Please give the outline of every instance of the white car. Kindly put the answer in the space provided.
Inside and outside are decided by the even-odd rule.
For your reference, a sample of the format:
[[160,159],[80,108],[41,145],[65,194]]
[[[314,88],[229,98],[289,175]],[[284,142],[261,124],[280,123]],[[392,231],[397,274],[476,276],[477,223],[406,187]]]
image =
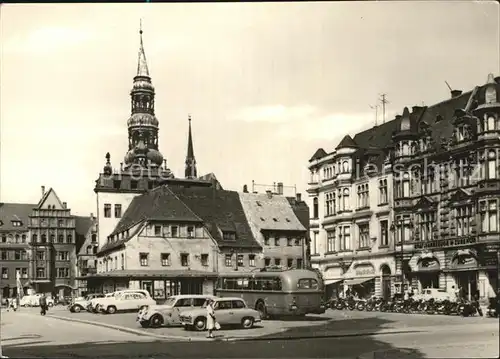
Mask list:
[[[21,298],[20,302],[20,306],[29,307],[35,307],[40,305],[39,301],[42,294],[35,294],[31,295],[26,295]],[[51,297],[46,297],[48,307],[53,307],[55,303],[53,298]]]
[[414,299],[421,299],[425,301],[432,299],[437,300],[435,301],[451,300],[451,297],[449,293],[444,290],[435,288],[425,288],[427,289],[423,289],[421,294],[414,295]]
[[99,312],[104,312],[109,314],[113,314],[119,311],[136,311],[145,307],[149,306],[156,305],[156,301],[152,299],[149,293],[145,290],[135,290],[130,291],[126,291],[118,292],[113,296],[102,298],[97,302]]
[[85,297],[80,297],[75,299],[68,307],[68,308],[71,312],[75,312],[77,313],[81,311],[86,309],[89,305],[92,299],[95,299],[102,298],[106,295],[102,294],[98,294],[92,293],[94,294],[90,294]]
[[137,320],[142,327],[147,328],[149,327],[156,328],[163,326],[171,326],[180,325],[180,312],[191,309],[200,308],[204,305],[207,299],[215,299],[216,297],[209,295],[176,295],[168,298],[163,305],[154,305],[146,307],[139,311],[137,316]]
[[104,298],[92,298],[88,304],[87,309],[88,311],[97,313],[99,310],[98,308],[99,304],[99,300],[102,299],[112,297],[118,292],[114,292],[106,294],[105,294]]

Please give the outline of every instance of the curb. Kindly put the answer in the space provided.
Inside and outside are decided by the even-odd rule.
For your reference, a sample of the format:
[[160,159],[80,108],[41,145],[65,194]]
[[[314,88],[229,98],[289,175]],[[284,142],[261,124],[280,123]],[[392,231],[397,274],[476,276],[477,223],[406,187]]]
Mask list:
[[362,354],[356,358],[359,359],[375,359],[379,358],[390,359],[403,359],[407,358],[410,359],[414,359],[421,358],[421,354],[418,353],[418,350],[407,348],[400,348],[396,349],[393,349],[374,351]]
[[71,322],[76,322],[91,325],[103,327],[110,329],[112,329],[131,334],[135,334],[141,336],[151,337],[159,339],[168,340],[191,341],[208,341],[208,338],[193,338],[177,336],[167,336],[158,334],[150,333],[135,329],[120,326],[98,322],[91,321],[75,318],[70,318],[53,315],[47,315],[47,317],[53,318],[59,320]]

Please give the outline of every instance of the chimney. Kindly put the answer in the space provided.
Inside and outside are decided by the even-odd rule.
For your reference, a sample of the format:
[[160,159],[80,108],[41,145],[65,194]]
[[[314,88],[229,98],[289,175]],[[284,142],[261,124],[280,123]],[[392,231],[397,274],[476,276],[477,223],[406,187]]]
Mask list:
[[90,213],[90,218],[93,219],[94,219],[94,217],[93,213]]
[[296,193],[296,200],[297,202],[301,202],[302,201],[301,197],[301,193]]
[[284,187],[282,182],[278,182],[277,185],[277,194],[279,195],[283,195],[283,187]]
[[266,190],[266,193],[269,199],[273,198],[272,197],[272,191],[270,190]]
[[248,189],[246,183],[243,187],[243,191],[244,193],[248,193]]
[[120,171],[123,171],[123,162],[120,162]]
[[63,202],[62,204],[64,209],[67,209],[67,202]]
[[451,90],[451,97],[454,98],[460,96],[462,93],[462,91],[460,90]]
[[45,193],[45,186],[41,186],[41,190],[42,196],[43,197]]

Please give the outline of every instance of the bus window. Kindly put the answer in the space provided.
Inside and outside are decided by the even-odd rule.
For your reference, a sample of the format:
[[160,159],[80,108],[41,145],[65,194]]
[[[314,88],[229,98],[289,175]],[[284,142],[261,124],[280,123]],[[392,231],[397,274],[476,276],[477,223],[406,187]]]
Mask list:
[[282,289],[282,283],[280,278],[274,278],[273,281],[272,286],[272,290],[277,291],[281,291]]
[[235,289],[249,289],[249,280],[246,278],[241,278],[236,280],[236,285]]
[[225,278],[223,281],[223,285],[222,289],[228,289],[230,290],[235,289],[236,285],[236,280],[231,278]]
[[269,291],[273,290],[273,281],[269,279],[264,279],[262,282],[262,289],[265,291]]
[[251,280],[250,289],[260,291],[262,290],[262,280],[257,279],[253,279]]
[[300,279],[297,284],[297,288],[300,289],[318,289],[319,286],[317,281],[314,279]]

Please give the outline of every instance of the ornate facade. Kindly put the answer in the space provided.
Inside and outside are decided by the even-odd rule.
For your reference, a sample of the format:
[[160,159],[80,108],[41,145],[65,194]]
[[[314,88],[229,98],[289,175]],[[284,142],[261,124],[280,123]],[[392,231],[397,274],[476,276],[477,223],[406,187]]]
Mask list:
[[311,237],[314,245],[312,262],[323,271],[328,281],[331,268],[336,270],[330,281],[357,285],[359,281],[350,281],[350,276],[363,277],[355,273],[360,266],[373,278],[373,290],[378,294],[387,294],[408,284],[418,289],[433,287],[445,290],[462,287],[469,296],[478,292],[482,299],[489,296],[498,289],[498,249],[500,237],[499,209],[500,193],[500,106],[499,102],[500,78],[489,75],[486,85],[476,87],[470,92],[453,91],[450,99],[428,107],[414,106],[411,111],[407,108],[392,121],[357,134],[353,139],[346,137],[337,150],[329,154],[320,148],[310,160],[311,180],[308,191],[313,205]]

